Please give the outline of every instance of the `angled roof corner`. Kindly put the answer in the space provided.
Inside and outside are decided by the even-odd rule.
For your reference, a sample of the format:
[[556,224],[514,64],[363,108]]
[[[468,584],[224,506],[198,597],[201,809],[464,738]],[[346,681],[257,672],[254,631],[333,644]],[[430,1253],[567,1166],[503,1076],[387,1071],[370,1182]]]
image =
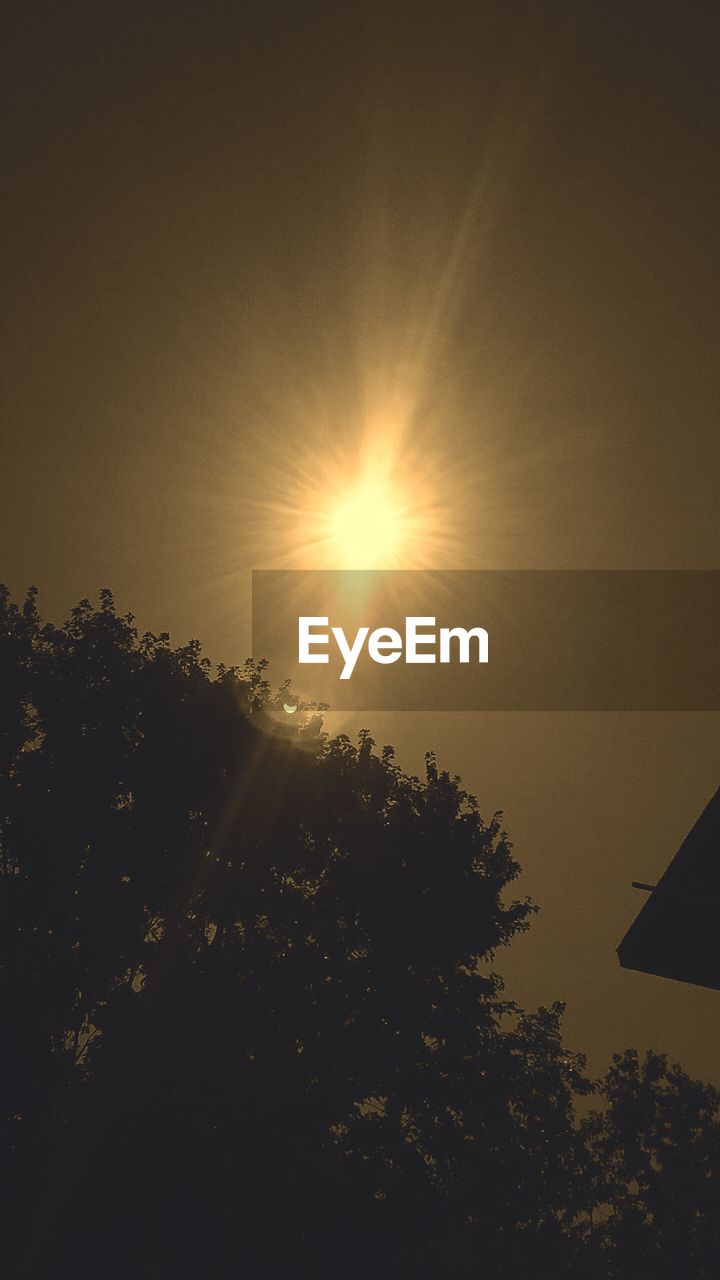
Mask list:
[[682,844],[617,948],[618,959],[622,967],[720,990],[720,787]]

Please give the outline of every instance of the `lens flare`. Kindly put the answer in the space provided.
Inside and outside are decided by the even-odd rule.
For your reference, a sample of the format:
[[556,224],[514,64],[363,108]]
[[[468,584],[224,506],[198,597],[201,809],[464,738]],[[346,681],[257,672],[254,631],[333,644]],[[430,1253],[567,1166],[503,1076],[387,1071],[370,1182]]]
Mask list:
[[458,560],[460,542],[456,530],[457,509],[460,504],[460,483],[437,456],[402,445],[396,433],[389,430],[367,432],[364,443],[333,448],[332,432],[328,432],[330,446],[305,453],[277,469],[278,485],[257,503],[258,527],[264,529],[264,567],[283,567],[307,570],[401,570],[449,567]]
[[413,523],[409,505],[397,489],[383,477],[366,476],[349,488],[329,510],[325,518],[325,538],[326,550],[341,569],[368,569],[396,567],[402,564],[410,551],[413,537]]
[[391,432],[384,439],[377,434],[368,441],[354,469],[346,470],[337,459],[325,469],[319,483],[309,486],[297,510],[296,525],[297,545],[301,547],[306,568],[353,570],[428,568],[436,557],[438,533],[445,524],[441,504],[424,468],[403,457],[393,445]]

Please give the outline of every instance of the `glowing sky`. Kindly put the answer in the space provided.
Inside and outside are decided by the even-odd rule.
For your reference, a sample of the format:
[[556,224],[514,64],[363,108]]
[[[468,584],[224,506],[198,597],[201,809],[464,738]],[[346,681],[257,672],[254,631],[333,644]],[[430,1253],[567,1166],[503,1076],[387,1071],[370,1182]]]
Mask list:
[[[715,567],[720,540],[717,410],[718,235],[715,148],[717,6],[606,0],[602,5],[517,3],[249,4],[142,4],[11,7],[3,46],[9,107],[4,288],[2,567],[15,593],[36,581],[45,613],[56,617],[107,583],[144,628],[201,638],[211,657],[233,663],[247,656],[250,568],[392,562],[385,567]],[[545,909],[508,961],[519,999],[568,997],[568,1039],[600,1056],[629,1042],[667,1047],[694,1069],[710,1071],[720,1049],[716,997],[618,972],[612,951],[639,904],[628,889],[631,878],[652,880],[717,785],[718,717],[443,716],[378,720],[371,728],[415,769],[431,745],[490,810],[503,806],[529,890]]]

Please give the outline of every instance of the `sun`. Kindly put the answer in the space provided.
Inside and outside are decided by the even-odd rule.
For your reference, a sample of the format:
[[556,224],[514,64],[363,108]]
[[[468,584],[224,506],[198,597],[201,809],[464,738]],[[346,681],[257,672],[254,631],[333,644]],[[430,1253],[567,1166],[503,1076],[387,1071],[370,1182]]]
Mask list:
[[327,438],[287,459],[279,456],[263,477],[263,491],[253,506],[259,538],[262,534],[268,567],[324,571],[430,570],[440,568],[456,560],[462,545],[458,533],[458,514],[464,502],[463,483],[456,466],[427,439],[420,445],[396,424],[386,419],[371,422],[354,440],[328,426]]
[[407,503],[397,488],[384,477],[367,476],[349,487],[330,507],[324,521],[327,547],[339,569],[371,569],[397,566],[405,561],[413,533],[413,519]]

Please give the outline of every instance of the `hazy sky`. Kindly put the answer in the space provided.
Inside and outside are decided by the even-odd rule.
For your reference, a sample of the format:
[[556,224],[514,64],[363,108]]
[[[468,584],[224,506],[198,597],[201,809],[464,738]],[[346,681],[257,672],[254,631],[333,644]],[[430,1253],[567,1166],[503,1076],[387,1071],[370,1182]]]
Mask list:
[[[283,508],[329,455],[351,475],[371,415],[398,415],[398,448],[411,480],[431,469],[451,533],[437,567],[716,567],[720,538],[718,492],[718,54],[720,11],[715,3],[638,2],[263,3],[38,3],[10,0],[3,7],[4,229],[3,434],[0,574],[17,594],[36,582],[44,614],[60,619],[77,600],[108,584],[142,627],[200,638],[212,658],[242,662],[248,651],[249,571],[291,556],[300,533],[284,524]],[[403,715],[376,717],[369,727],[415,771],[429,747],[478,794],[484,813],[501,807],[525,873],[522,885],[543,907],[529,935],[498,961],[517,997],[529,1003],[568,999],[567,1038],[600,1064],[614,1048],[652,1043],[696,1071],[718,1076],[720,995],[619,971],[613,949],[642,902],[629,880],[654,880],[717,785],[720,729],[718,715]]]

